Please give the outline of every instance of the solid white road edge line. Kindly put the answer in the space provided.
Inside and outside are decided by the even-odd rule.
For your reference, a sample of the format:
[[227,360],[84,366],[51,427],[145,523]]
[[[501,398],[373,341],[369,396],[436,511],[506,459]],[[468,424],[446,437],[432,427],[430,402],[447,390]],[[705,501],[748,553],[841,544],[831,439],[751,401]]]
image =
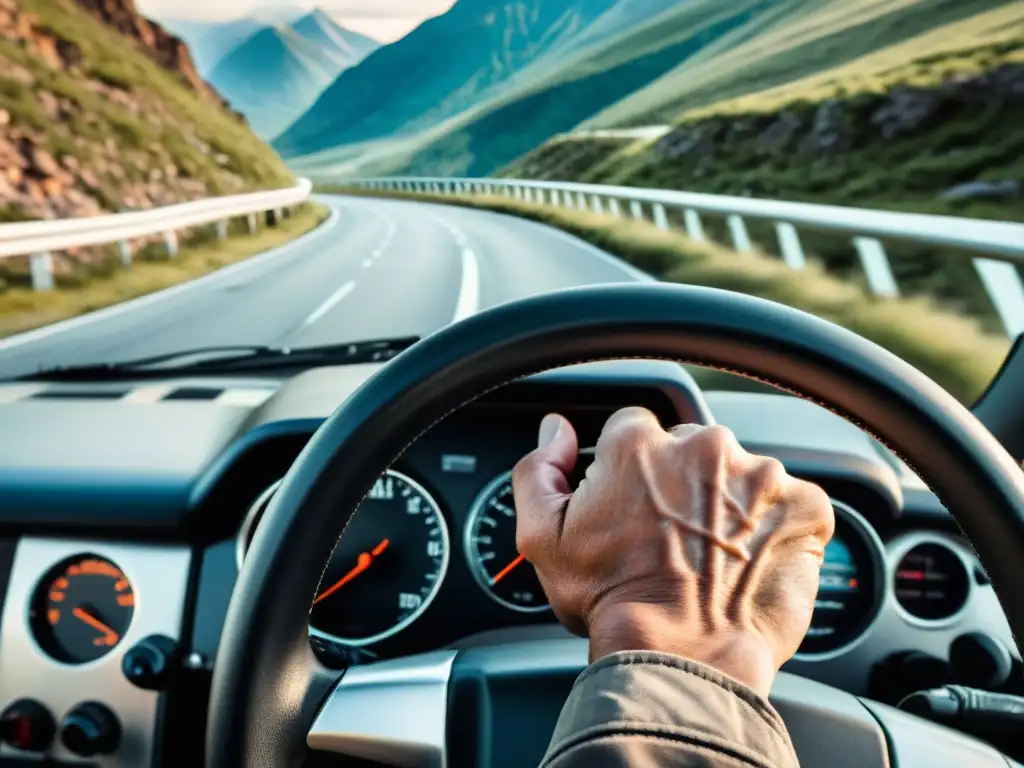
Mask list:
[[302,326],[309,326],[313,324],[329,311],[352,291],[356,285],[354,281],[349,281],[343,285],[330,296],[307,317]]
[[332,206],[328,218],[320,226],[277,248],[249,258],[211,273],[171,287],[79,316],[60,321],[0,340],[0,351],[16,347],[45,338],[58,333],[75,329],[131,311],[197,288],[204,288],[225,278],[290,253],[297,248],[308,244],[308,240],[326,233],[335,227],[340,219],[340,211]]
[[463,248],[461,253],[462,269],[462,277],[455,311],[452,323],[457,322],[470,316],[479,310],[479,293],[480,285],[478,261],[473,251],[467,248]]

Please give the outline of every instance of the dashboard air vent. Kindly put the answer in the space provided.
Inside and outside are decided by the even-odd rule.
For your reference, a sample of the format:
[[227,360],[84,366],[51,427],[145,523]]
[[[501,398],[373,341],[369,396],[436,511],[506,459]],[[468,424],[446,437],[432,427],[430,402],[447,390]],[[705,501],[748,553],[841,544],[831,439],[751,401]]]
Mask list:
[[224,390],[221,388],[192,386],[194,387],[180,387],[173,390],[162,398],[164,400],[196,400],[207,401],[214,400],[223,394]]
[[119,400],[126,396],[131,390],[118,388],[72,389],[56,388],[44,390],[32,394],[30,399],[90,400]]

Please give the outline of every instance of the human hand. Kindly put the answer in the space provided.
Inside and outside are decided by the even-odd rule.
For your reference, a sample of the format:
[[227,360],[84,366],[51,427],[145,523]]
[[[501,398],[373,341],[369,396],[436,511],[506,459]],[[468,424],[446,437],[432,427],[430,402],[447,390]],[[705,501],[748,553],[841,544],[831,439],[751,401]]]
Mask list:
[[513,474],[519,552],[533,564],[555,614],[570,631],[590,639],[590,661],[621,650],[651,650],[672,653],[715,668],[766,696],[779,667],[796,652],[810,624],[824,550],[834,531],[834,513],[826,493],[816,485],[789,476],[779,461],[746,453],[728,428],[682,425],[665,432],[651,411],[627,407],[609,418],[596,445],[595,459],[575,493],[567,481],[578,457],[578,440],[570,423],[560,415],[547,415],[541,425],[539,447],[518,463]]

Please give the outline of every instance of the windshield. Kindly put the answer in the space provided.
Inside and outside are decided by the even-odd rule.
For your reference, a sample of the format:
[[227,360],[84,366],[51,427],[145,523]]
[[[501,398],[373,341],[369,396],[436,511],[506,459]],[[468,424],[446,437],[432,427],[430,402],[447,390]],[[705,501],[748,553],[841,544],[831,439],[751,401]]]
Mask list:
[[[98,366],[210,348],[301,349],[359,341],[420,337],[496,304],[570,286],[654,279],[719,287],[769,298],[832,320],[886,347],[969,404],[983,391],[1024,325],[1024,4],[1007,0],[879,2],[760,0],[223,0],[0,0],[0,380],[55,367]],[[706,388],[750,387],[735,376],[700,374]]]

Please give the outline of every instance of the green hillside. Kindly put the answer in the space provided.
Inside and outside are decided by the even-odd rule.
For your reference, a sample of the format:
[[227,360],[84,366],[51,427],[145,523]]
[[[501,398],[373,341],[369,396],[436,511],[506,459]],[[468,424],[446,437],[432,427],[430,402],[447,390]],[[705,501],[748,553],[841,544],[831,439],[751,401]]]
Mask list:
[[293,178],[273,151],[257,139],[236,114],[223,107],[215,94],[192,87],[184,72],[163,68],[142,41],[120,33],[90,15],[72,0],[4,0],[17,20],[0,38],[0,162],[7,170],[7,191],[0,185],[0,220],[80,215],[161,204],[211,195],[290,184]]
[[[352,173],[487,175],[556,135],[581,127],[617,127],[666,122],[688,108],[773,87],[901,45],[908,40],[990,10],[1013,8],[1011,0],[865,0],[852,5],[846,0],[688,0],[657,12],[627,14],[617,4],[553,57],[540,61],[492,99],[481,101],[432,130],[404,136],[398,145],[381,142],[359,145],[361,156],[374,158],[371,165],[359,167],[359,159],[341,170]],[[619,30],[612,35],[602,23],[617,13]],[[592,29],[605,30],[588,38]]]
[[[949,24],[891,47],[777,87],[702,106],[683,114],[669,132],[654,140],[601,139],[567,136],[548,142],[505,169],[502,175],[649,187],[1010,220],[1024,220],[1024,58],[1024,7],[1018,3]],[[889,243],[889,253],[901,290],[940,297],[955,309],[982,317],[991,329],[997,328],[992,309],[970,262],[936,250]],[[859,266],[847,239],[804,233],[804,248],[834,273],[859,281]],[[752,235],[767,252],[778,249],[771,226],[752,226]],[[719,239],[727,240],[722,223],[707,216],[708,229]]]

